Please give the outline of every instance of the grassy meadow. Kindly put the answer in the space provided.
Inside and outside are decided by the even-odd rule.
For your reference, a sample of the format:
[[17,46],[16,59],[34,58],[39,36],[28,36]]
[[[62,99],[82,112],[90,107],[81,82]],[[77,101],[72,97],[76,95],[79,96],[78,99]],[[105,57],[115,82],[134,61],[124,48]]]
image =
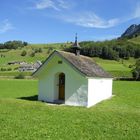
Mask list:
[[[64,48],[64,47],[72,45],[69,43],[58,43],[54,44],[31,44],[23,48],[21,48],[14,50],[1,50],[0,52],[0,56],[3,55],[6,57],[0,57],[0,68],[10,68],[13,70],[9,71],[0,71],[0,76],[14,76],[19,75],[18,69],[19,65],[8,65],[8,62],[15,61],[25,61],[29,63],[34,63],[38,60],[43,61],[47,58],[52,51],[56,49],[61,50]],[[129,68],[129,65],[134,65],[136,60],[133,58],[128,59],[130,60],[123,60],[118,61],[110,60],[106,60],[99,58],[95,57],[92,59],[96,61],[96,63],[97,63],[107,71],[111,73],[114,77],[132,77],[131,70],[131,68]],[[31,53],[35,51],[35,49],[39,49],[40,47],[42,50],[42,52],[40,53],[35,53],[35,56],[33,57],[32,58]],[[21,54],[23,50],[26,50],[27,53],[26,56],[21,56]],[[28,76],[32,74],[28,72],[26,72],[22,74],[26,76]]]
[[79,107],[75,107],[60,105],[49,105],[46,103],[37,101],[37,80],[0,80],[0,140],[47,140],[45,139],[53,140],[79,140],[77,139],[84,140],[108,139],[119,140],[139,140],[140,138],[140,89],[140,82],[120,81],[114,81],[113,88],[113,93],[115,96],[111,99],[102,102],[90,108]]
[[[3,76],[16,76],[20,74],[21,73],[17,70],[19,66],[20,65],[8,65],[8,62],[15,61],[24,61],[28,63],[34,63],[39,60],[39,61],[43,61],[46,60],[46,59],[52,51],[56,49],[60,50],[63,49],[64,45],[64,43],[54,43],[52,44],[28,44],[30,45],[23,47],[25,48],[19,48],[15,50],[14,49],[10,50],[5,49],[4,51],[4,49],[0,50],[0,71],[0,77]],[[39,52],[35,53],[35,56],[31,56],[32,53],[35,52],[36,49],[39,49],[40,47],[41,51],[42,52]],[[22,74],[26,76],[32,75],[31,74],[31,72],[23,72]],[[1,68],[5,68],[6,69],[10,68],[11,70],[9,71],[5,70],[7,71],[1,71]],[[28,53],[24,56],[21,56],[21,54],[24,50]],[[71,43],[66,43],[66,46],[69,46],[70,44]],[[1,57],[1,56],[5,56],[3,57]]]
[[135,59],[133,58],[128,59],[130,60],[125,60],[121,61],[123,60],[118,61],[112,60],[107,60],[96,57],[94,58],[93,59],[93,60],[107,71],[113,75],[115,77],[132,77],[131,68],[129,68],[130,65],[134,65],[135,63]]
[[135,44],[140,44],[140,36],[138,36],[136,37],[128,40],[131,42]]

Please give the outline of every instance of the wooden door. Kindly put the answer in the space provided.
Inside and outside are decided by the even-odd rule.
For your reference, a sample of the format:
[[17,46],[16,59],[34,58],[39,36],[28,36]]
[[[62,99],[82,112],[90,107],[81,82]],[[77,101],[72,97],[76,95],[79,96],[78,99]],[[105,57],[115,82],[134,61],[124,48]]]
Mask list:
[[65,98],[65,74],[63,73],[62,72],[59,76],[59,100],[64,100]]

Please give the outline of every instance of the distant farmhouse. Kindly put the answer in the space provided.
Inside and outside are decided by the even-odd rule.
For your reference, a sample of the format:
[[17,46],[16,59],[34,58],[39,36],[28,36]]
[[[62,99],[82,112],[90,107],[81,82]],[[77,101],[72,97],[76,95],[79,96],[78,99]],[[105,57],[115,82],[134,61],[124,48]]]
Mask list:
[[20,61],[10,61],[12,62],[8,62],[8,65],[19,65],[18,71],[21,72],[26,72],[26,71],[30,72],[34,72],[40,67],[42,63],[40,61],[36,61],[36,63],[32,64],[26,63],[28,62]]
[[28,71],[34,72],[40,67],[42,63],[39,61],[35,62],[37,63],[31,64],[24,64],[20,65],[19,69],[17,69],[21,72]]
[[55,51],[48,57],[44,63],[37,71],[33,73],[33,76],[39,79],[39,91],[38,100],[55,103],[62,103],[67,105],[80,106],[90,107],[94,105],[103,100],[110,98],[112,95],[112,78],[110,74],[105,71],[90,58],[85,56],[80,55],[80,47],[77,41],[77,37],[76,36],[75,42],[72,47],[74,53],[70,53],[62,51]]

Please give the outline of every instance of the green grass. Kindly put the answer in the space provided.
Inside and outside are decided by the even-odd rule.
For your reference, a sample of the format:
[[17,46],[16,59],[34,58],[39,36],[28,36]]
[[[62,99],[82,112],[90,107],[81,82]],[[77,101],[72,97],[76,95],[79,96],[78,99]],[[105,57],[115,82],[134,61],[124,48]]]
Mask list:
[[107,71],[113,75],[115,77],[132,77],[131,68],[129,68],[129,65],[134,65],[136,60],[133,58],[128,59],[130,60],[123,60],[123,63],[122,60],[118,61],[112,60],[107,60],[95,57],[95,58],[92,59],[96,61],[95,62],[105,69]]
[[138,36],[129,40],[127,40],[135,44],[140,44],[140,36]]
[[[12,68],[12,71],[8,72],[1,72],[0,70],[0,76],[15,76],[17,72],[14,69],[20,66],[18,65],[8,65],[7,66],[8,62],[15,61],[25,61],[29,63],[34,63],[38,60],[43,61],[47,58],[52,51],[56,49],[61,50],[66,46],[66,47],[71,45],[71,43],[54,43],[52,44],[30,44],[22,49],[20,48],[16,50],[1,50],[0,52],[0,56],[2,53],[5,57],[0,58],[0,68]],[[121,60],[119,61],[109,60],[105,60],[100,58],[94,57],[96,58],[93,58],[97,63],[107,71],[110,73],[115,77],[132,77],[131,70],[129,67],[129,65],[133,65],[135,63],[135,59],[131,58],[128,60],[123,60],[123,64]],[[30,55],[36,48],[40,48],[42,49],[42,53],[36,53],[34,57],[31,57]],[[26,50],[27,54],[26,56],[21,56],[21,54],[23,50]],[[29,75],[28,72],[27,75]],[[53,49],[50,49],[51,48]]]
[[[54,44],[30,44],[27,46],[23,48],[21,48],[14,50],[15,49],[11,50],[2,50],[0,51],[0,55],[2,55],[6,56],[1,58],[0,56],[0,62],[0,66],[7,66],[7,63],[11,61],[25,61],[30,63],[31,62],[36,62],[38,60],[45,60],[51,51],[56,50],[54,49],[59,49],[61,50],[63,46],[64,45],[68,46],[71,44],[58,43]],[[41,48],[42,50],[42,52],[41,53],[37,53],[36,52],[35,57],[31,57],[30,54],[35,51],[36,48]],[[27,55],[25,56],[21,56],[21,54],[24,49],[27,53]],[[52,50],[48,52],[49,47],[50,48],[52,48]]]
[[14,76],[14,77],[19,75],[20,74],[24,75],[25,76],[31,76],[32,72],[25,72],[11,71],[7,71],[1,72],[0,70],[0,76],[10,76],[8,77],[13,76]]
[[48,105],[47,103],[37,102],[39,101],[33,101],[34,97],[37,93],[37,80],[0,80],[0,139],[3,140],[44,140],[48,139],[53,140],[58,140],[62,139],[67,140],[89,140],[104,139],[123,140],[121,139],[130,140],[139,140],[140,138],[140,89],[140,82],[115,81],[113,87],[113,93],[115,96],[111,100],[107,100],[100,103],[95,106],[88,109],[83,107],[57,106]]
[[[28,63],[34,63],[38,60],[42,61],[46,60],[46,59],[51,52],[56,49],[60,50],[65,46],[70,46],[70,43],[56,43],[52,44],[30,44],[27,46],[23,48],[15,49],[17,50],[12,49],[14,50],[9,50],[3,49],[5,50],[0,50],[0,56],[3,55],[6,57],[0,57],[0,68],[12,68],[12,71],[10,72],[4,72],[0,71],[0,77],[1,75],[4,76],[15,76],[16,71],[14,69],[19,67],[19,65],[8,65],[8,62],[15,61],[24,61]],[[35,49],[40,48],[43,50],[42,51],[41,53],[35,53],[35,56],[33,57],[31,57],[31,53],[35,51]],[[25,56],[21,56],[21,54],[24,49],[27,53],[27,55]]]

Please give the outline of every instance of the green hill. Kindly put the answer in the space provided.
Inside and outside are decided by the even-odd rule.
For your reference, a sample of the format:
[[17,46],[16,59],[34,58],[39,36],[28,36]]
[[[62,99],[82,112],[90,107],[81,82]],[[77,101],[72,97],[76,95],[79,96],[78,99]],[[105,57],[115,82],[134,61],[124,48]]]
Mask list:
[[132,76],[131,70],[133,70],[129,67],[135,63],[135,59],[133,58],[128,59],[130,60],[122,60],[122,59],[119,61],[111,60],[107,60],[96,57],[94,58],[93,58],[96,62],[98,64],[102,67],[107,71],[112,74],[113,77],[132,77]]
[[127,40],[135,44],[140,44],[140,36],[136,36],[138,37],[135,37],[131,39]]
[[[30,64],[33,63],[34,63],[39,60],[39,61],[43,62],[49,55],[53,50],[64,50],[64,48],[67,48],[71,46],[73,44],[69,43],[56,43],[54,44],[30,44],[22,48],[12,49],[11,50],[5,49],[0,49],[0,76],[15,76],[19,75],[19,73],[18,69],[19,65],[18,64],[12,65],[8,65],[9,62],[18,61],[24,61]],[[107,60],[97,57],[93,57],[93,58],[96,62],[98,64],[102,67],[107,71],[111,73],[114,77],[132,77],[131,72],[132,68],[130,68],[135,62],[136,61],[134,58],[130,57],[131,58],[127,60],[123,59],[120,59],[116,61],[114,60]],[[85,42],[85,44],[82,44],[88,48],[88,45],[92,45],[90,47],[94,46],[98,47],[99,46],[105,46],[103,45],[110,47],[113,45],[113,46],[118,45],[122,46],[126,44],[126,40],[121,40],[121,42],[117,40],[110,40],[112,41],[98,42]],[[138,38],[129,39],[129,42],[133,42],[133,43],[137,44],[140,42],[139,39],[140,37],[136,37]],[[31,72],[23,72],[22,74],[26,76],[32,75],[31,74]],[[26,55],[25,56],[21,56],[21,55],[23,51],[26,51]],[[83,47],[81,43],[79,44]]]
[[[0,49],[0,76],[15,76],[19,74],[18,70],[17,70],[19,66],[18,64],[10,65],[7,64],[10,62],[14,62],[16,61],[21,62],[19,61],[24,62],[22,61],[29,63],[29,64],[34,63],[39,60],[43,62],[48,56],[52,51],[56,49],[61,50],[65,47],[69,46],[71,44],[67,43],[65,44],[63,43],[58,43],[54,44],[29,44],[29,45],[22,48],[7,50],[9,49]],[[31,72],[23,72],[23,75],[31,75]],[[21,56],[21,53],[24,51],[26,51],[26,55],[25,56]],[[39,48],[41,51],[42,52],[38,52]],[[34,52],[34,56],[32,55]]]
[[[38,60],[40,61],[44,61],[48,56],[54,49],[62,50],[63,48],[72,45],[70,44],[31,44],[21,49],[11,50],[4,50],[0,51],[0,55],[4,55],[4,57],[1,57],[0,60],[0,69],[3,68],[7,69],[10,68],[12,69],[9,72],[8,70],[4,71],[0,71],[0,76],[15,76],[19,74],[18,70],[16,69],[20,66],[18,65],[8,65],[8,62],[17,61],[24,61],[28,63],[34,63]],[[113,60],[107,60],[96,57],[93,57],[94,61],[95,61],[107,71],[111,73],[114,77],[131,77],[131,68],[129,68],[129,65],[133,65],[135,63],[135,59],[133,58],[132,58],[128,60],[121,60],[117,61]],[[35,56],[31,56],[31,53],[35,51],[37,48],[41,48],[42,52],[40,54],[39,52],[35,53]],[[21,54],[24,49],[27,52],[26,56],[21,56]],[[27,76],[27,75],[31,75],[31,72],[23,72],[23,74]]]

